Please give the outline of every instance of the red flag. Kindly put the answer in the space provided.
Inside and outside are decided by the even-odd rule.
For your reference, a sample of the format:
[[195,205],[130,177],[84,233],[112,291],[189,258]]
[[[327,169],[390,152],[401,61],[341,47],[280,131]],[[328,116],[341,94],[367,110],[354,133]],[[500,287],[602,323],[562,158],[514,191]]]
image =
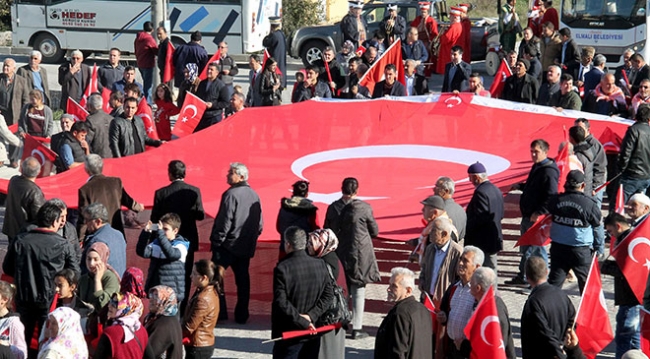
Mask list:
[[[503,340],[493,287],[490,287],[477,306],[464,329],[464,333],[470,342],[472,349],[470,356],[471,359],[479,359],[483,358],[498,359],[506,359],[504,340]],[[496,322],[496,325],[489,325]]]
[[644,219],[641,223],[630,232],[627,237],[614,247],[614,249],[610,249],[611,254],[615,259],[630,286],[640,303],[642,303],[650,266],[650,221]]
[[525,245],[545,246],[549,244],[551,240],[550,237],[550,231],[552,220],[552,214],[545,214],[544,216],[539,216],[537,220],[519,239],[515,245],[515,247]]
[[200,80],[204,80],[208,78],[207,77],[208,65],[214,62],[219,62],[220,58],[221,58],[220,54],[220,50],[217,50],[213,56],[209,59],[204,68],[201,72],[199,76]]
[[198,124],[206,109],[206,103],[196,96],[189,92],[188,92],[184,100],[184,102],[177,120],[173,129],[172,134],[178,137],[183,137],[192,134]]
[[604,149],[607,154],[618,154],[620,151],[620,147],[622,143],[622,138],[616,133],[607,126],[601,135],[598,140],[602,143]]
[[566,177],[571,170],[570,166],[570,162],[568,148],[568,141],[565,141],[565,145],[563,147],[559,152],[555,160],[559,170],[558,187],[558,192],[564,192],[564,185],[566,181]]
[[341,328],[342,324],[339,322],[334,324],[319,327],[314,331],[308,329],[306,330],[300,330],[285,332],[283,332],[282,336],[282,340],[286,340],[304,336],[311,335],[315,333],[321,333]]
[[67,102],[67,113],[71,115],[75,118],[75,121],[86,121],[86,119],[89,114],[81,105],[74,100],[72,98],[68,97]]
[[103,111],[110,114],[113,110],[110,104],[110,99],[111,91],[108,87],[104,87],[101,94],[102,96],[103,101],[103,105],[102,107]]
[[358,56],[356,57],[360,57],[365,53],[366,49],[365,47],[360,45],[356,50],[355,53]]
[[86,88],[84,93],[80,101],[80,105],[84,108],[86,107],[87,100],[93,92],[98,92],[98,69],[96,64],[94,64],[92,72],[91,80]]
[[[263,55],[262,66],[264,67],[266,63],[266,60],[271,57],[267,49],[265,49]],[[282,73],[279,67],[276,67],[276,74],[281,75],[282,75]]]
[[640,329],[640,343],[641,349],[643,353],[650,353],[650,312],[642,307],[640,309],[640,322],[641,320]]
[[505,59],[503,59],[500,65],[494,78],[491,86],[490,91],[492,98],[499,98],[502,91],[504,87],[506,79],[512,75],[512,72],[510,67],[507,63]]
[[580,305],[576,315],[576,333],[579,338],[579,345],[586,357],[590,359],[594,359],[614,338],[602,287],[601,274],[596,256],[594,256],[584,289]]
[[174,78],[174,73],[175,71],[173,62],[173,58],[174,48],[171,40],[168,40],[167,50],[165,60],[165,66],[164,68],[162,82],[166,83],[170,81]]
[[57,157],[57,154],[30,135],[26,133],[24,140],[24,147],[22,159],[24,161],[28,157],[32,157],[36,158],[41,165],[41,172],[37,177],[45,177],[49,176],[54,166],[54,162]]
[[430,296],[425,292],[424,292],[426,299],[424,302],[424,306],[430,311],[432,322],[432,328],[434,333],[436,332],[437,326],[437,320],[436,309],[434,304]]
[[159,140],[159,137],[157,133],[155,124],[154,124],[152,111],[145,98],[143,97],[139,103],[137,108],[136,115],[140,116],[143,120],[146,131],[147,136],[152,139]]
[[382,81],[384,78],[384,69],[387,64],[395,64],[397,71],[397,80],[405,86],[404,69],[401,48],[401,40],[397,39],[374,63],[359,80],[359,84],[366,87],[372,93],[376,83]]
[[623,187],[623,184],[620,184],[616,196],[615,213],[620,213],[618,214],[624,215],[625,213],[625,199]]

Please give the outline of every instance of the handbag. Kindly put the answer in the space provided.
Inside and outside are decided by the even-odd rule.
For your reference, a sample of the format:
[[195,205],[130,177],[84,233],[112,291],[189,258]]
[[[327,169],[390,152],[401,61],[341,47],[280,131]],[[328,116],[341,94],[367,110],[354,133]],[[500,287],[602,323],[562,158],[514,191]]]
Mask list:
[[348,300],[342,288],[337,283],[334,277],[330,266],[326,265],[332,284],[334,295],[326,311],[321,315],[316,324],[317,327],[334,324],[340,322],[344,328],[351,322],[352,314],[348,306]]

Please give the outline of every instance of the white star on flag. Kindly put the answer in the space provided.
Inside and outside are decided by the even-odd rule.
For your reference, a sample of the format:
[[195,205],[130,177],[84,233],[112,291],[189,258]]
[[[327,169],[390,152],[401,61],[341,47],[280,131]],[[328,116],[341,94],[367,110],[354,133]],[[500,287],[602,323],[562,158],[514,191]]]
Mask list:
[[189,119],[187,117],[183,117],[182,122],[184,123],[188,122]]
[[650,260],[646,258],[645,263],[643,266],[647,268],[650,272]]
[[148,127],[147,130],[148,134],[149,133],[155,132],[154,131],[153,127]]

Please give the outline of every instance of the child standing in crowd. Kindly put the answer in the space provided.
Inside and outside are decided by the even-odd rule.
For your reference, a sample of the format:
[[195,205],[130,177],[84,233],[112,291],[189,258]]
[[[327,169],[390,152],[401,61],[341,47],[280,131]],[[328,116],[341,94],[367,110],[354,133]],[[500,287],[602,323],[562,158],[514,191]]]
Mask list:
[[189,242],[184,238],[178,234],[181,223],[180,217],[175,213],[168,213],[162,216],[154,233],[154,225],[149,221],[139,237],[136,249],[136,253],[142,257],[151,259],[145,289],[147,291],[153,287],[159,285],[165,285],[171,287],[174,291],[178,300],[181,301],[185,296],[185,262],[189,247]]
[[70,308],[62,307],[56,309],[49,314],[40,338],[40,350],[38,355],[38,359],[61,359],[65,358],[78,359],[88,359],[88,349],[82,333],[80,318],[79,314]]
[[10,284],[4,281],[0,281],[0,345],[8,345],[15,358],[22,359],[27,357],[27,347],[24,336],[25,329],[17,313],[10,312],[10,308],[15,294],[15,288]]
[[80,320],[83,328],[85,328],[85,324],[89,314],[94,310],[93,306],[81,300],[76,294],[79,279],[77,273],[70,269],[63,269],[55,274],[54,282],[55,286],[55,291],[58,296],[57,302],[55,306],[56,308],[65,307],[73,309],[80,314]]
[[197,359],[210,358],[213,352],[214,343],[215,339],[213,330],[216,324],[219,314],[219,293],[222,281],[223,270],[218,270],[215,264],[211,261],[205,259],[196,262],[191,275],[192,282],[197,288],[195,293],[190,300],[182,322],[183,337],[190,341],[185,345],[186,359]]
[[154,121],[155,119],[157,133],[161,140],[167,141],[171,141],[171,126],[170,117],[179,114],[180,110],[174,103],[173,96],[169,87],[165,83],[157,85],[155,93],[155,102],[157,109],[154,115]]

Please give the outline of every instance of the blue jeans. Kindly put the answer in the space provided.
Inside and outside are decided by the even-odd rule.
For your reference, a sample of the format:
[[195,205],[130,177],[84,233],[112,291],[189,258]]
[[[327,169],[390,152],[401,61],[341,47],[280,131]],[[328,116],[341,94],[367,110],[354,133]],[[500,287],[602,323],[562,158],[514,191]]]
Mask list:
[[[522,255],[519,266],[519,272],[518,276],[523,279],[525,275],[525,264],[528,259],[532,256],[537,256],[543,258],[548,267],[548,254],[544,246],[532,246],[524,245],[519,247]],[[523,235],[534,223],[527,217],[522,217],[520,234]]]
[[[604,241],[605,243],[604,225],[602,221],[598,227],[593,228],[593,237],[594,235],[593,247],[594,251],[600,254],[604,254]],[[594,198],[596,200],[598,208],[602,208],[602,203],[603,199],[604,191],[599,191]]]
[[153,82],[154,68],[139,68],[139,70],[143,79],[143,90],[144,94],[143,95],[146,99],[148,103],[152,103],[152,100],[151,95]]
[[633,194],[638,193],[645,193],[646,189],[650,186],[650,179],[634,179],[623,175],[620,180],[620,184],[622,184],[625,198],[625,204]]
[[631,349],[640,349],[640,320],[639,311],[641,307],[640,305],[630,306],[620,305],[616,317],[616,331],[615,335],[616,351],[616,359],[620,359],[624,353]]

